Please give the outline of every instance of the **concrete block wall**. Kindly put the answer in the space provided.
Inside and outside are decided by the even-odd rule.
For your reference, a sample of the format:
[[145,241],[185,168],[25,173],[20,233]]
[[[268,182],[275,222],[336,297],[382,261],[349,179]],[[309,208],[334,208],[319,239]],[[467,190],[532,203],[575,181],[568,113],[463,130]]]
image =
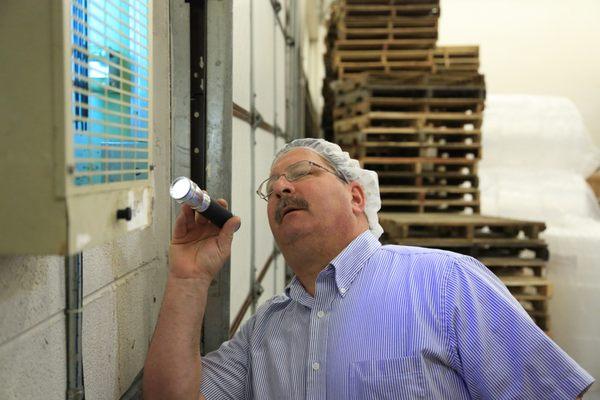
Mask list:
[[[130,233],[114,241],[85,251],[83,255],[84,268],[83,347],[84,372],[87,399],[118,399],[130,385],[142,367],[148,344],[152,334],[166,279],[168,242],[170,237],[170,204],[168,188],[170,178],[169,71],[168,2],[153,2],[154,48],[154,158],[156,167],[154,171],[155,193],[152,225],[144,230]],[[65,290],[64,258],[59,256],[25,257],[0,256],[0,399],[64,399],[66,390],[66,365]]]
[[64,398],[66,378],[65,357],[66,351],[64,315],[63,311],[65,303],[64,266],[63,259],[57,256],[41,257],[17,257],[1,256],[0,261],[0,345],[0,373],[3,383],[0,387],[0,399],[45,398]]

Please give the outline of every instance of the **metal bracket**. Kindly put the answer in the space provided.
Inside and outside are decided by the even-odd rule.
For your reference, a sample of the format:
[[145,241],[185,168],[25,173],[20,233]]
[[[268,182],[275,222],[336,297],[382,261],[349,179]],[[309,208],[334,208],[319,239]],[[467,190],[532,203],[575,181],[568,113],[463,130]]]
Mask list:
[[254,129],[258,128],[263,121],[262,115],[257,111],[255,109],[254,111],[250,113],[250,122],[252,129]]
[[281,11],[282,7],[280,2],[277,0],[271,0],[271,4],[275,13],[277,14]]
[[257,298],[261,296],[264,291],[264,289],[262,285],[257,281],[255,281],[253,285],[253,293],[255,298]]
[[[272,6],[275,16],[276,20],[285,39],[286,45],[291,47],[295,45],[295,40],[292,36],[288,34],[287,29],[284,27],[279,14],[282,8],[280,1],[276,0],[271,0],[270,2]],[[188,1],[194,1],[190,0]]]

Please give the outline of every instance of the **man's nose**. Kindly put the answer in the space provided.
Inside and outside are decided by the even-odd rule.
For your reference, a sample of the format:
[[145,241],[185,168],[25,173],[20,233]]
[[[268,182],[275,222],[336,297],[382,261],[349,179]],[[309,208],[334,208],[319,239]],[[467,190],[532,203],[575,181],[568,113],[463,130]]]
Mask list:
[[294,187],[293,183],[289,181],[285,175],[281,175],[272,183],[273,193],[279,198],[284,194],[290,194],[294,192]]

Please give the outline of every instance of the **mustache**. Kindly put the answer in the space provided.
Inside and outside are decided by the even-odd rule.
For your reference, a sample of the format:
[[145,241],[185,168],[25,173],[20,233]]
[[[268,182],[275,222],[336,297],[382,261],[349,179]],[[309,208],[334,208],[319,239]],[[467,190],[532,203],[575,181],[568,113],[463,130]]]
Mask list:
[[277,207],[275,211],[275,219],[279,225],[280,224],[284,215],[283,214],[284,209],[288,207],[296,209],[308,209],[309,207],[308,202],[304,199],[300,197],[292,196],[287,196],[282,198]]

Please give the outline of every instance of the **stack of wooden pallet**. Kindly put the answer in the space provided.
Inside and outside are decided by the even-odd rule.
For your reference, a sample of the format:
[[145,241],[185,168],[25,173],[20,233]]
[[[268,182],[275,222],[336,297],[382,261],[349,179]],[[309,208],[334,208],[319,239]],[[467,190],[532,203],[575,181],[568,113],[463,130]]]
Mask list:
[[439,0],[366,0],[362,1],[348,0],[333,2],[326,40],[326,53],[324,57],[326,75],[323,87],[325,102],[323,121],[326,137],[330,139],[334,136],[330,129],[332,118],[332,108],[331,101],[333,97],[329,84],[333,80],[340,79],[350,75],[366,71],[388,72],[398,70],[433,71],[438,62],[444,66],[449,65],[451,56],[449,52],[435,50],[438,32]]
[[476,167],[481,155],[481,127],[485,93],[484,77],[476,73],[447,72],[441,73],[405,72],[389,74],[364,73],[351,79],[338,80],[332,83],[335,106],[333,110],[335,140],[364,166],[379,173],[383,209],[390,211],[417,212],[479,212],[479,196]]
[[449,70],[464,71],[477,71],[479,67],[478,46],[458,46],[436,47],[438,32],[439,0],[344,0],[335,4],[329,24],[325,62],[328,74],[340,79],[348,75],[367,71],[374,72],[387,72],[412,70],[433,72]]
[[323,127],[326,139],[335,141],[365,167],[378,173],[382,200],[381,223],[384,229],[383,242],[445,249],[473,256],[497,274],[543,330],[550,331],[547,307],[551,286],[545,277],[548,254],[546,243],[538,236],[546,227],[541,223],[480,216],[477,164],[481,156],[481,128],[485,97],[485,79],[479,72],[478,46],[436,47],[440,0],[340,0],[333,5],[327,38],[326,73],[323,92],[326,103],[323,112]]

